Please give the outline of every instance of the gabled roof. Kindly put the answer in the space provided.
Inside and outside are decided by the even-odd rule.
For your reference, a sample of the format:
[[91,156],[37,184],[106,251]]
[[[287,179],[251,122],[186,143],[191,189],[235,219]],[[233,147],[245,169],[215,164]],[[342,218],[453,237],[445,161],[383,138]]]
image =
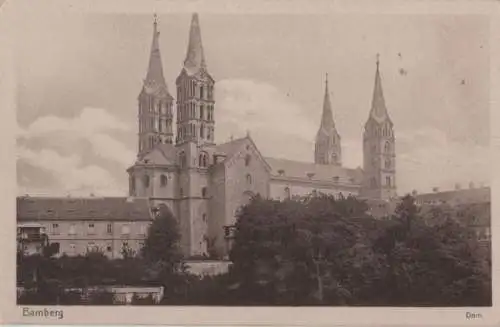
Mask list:
[[246,142],[247,137],[245,137],[241,138],[235,139],[225,143],[220,144],[216,146],[215,154],[221,154],[227,156],[225,157],[229,157],[240,149],[242,145]]
[[17,221],[50,220],[92,220],[137,221],[151,220],[152,216],[148,199],[142,198],[112,197],[98,197],[82,198],[60,197],[17,197]]
[[353,184],[360,184],[362,180],[362,175],[363,173],[361,169],[356,169],[346,168],[334,165],[325,165],[278,158],[271,158],[267,157],[265,159],[272,169],[272,175],[306,180],[323,181],[344,183]]
[[128,173],[134,166],[149,165],[166,166],[164,165],[172,166],[177,164],[177,152],[173,144],[157,144],[156,146],[138,157],[134,165],[128,168],[127,171]]
[[268,170],[272,169],[268,164],[266,160],[262,155],[253,141],[251,137],[248,134],[247,136],[230,141],[216,146],[215,154],[224,155],[225,157],[225,161],[229,160],[246,144],[250,144],[256,151],[257,155]]

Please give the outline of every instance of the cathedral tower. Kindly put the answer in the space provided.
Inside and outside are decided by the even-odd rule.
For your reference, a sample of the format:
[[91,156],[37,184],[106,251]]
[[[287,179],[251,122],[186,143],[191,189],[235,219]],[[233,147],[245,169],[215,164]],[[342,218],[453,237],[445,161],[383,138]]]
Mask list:
[[159,33],[157,29],[157,18],[155,14],[153,30],[153,37],[147,74],[143,84],[142,89],[138,98],[139,106],[139,139],[138,156],[145,154],[157,144],[162,143],[173,144],[173,133],[172,129],[173,115],[172,108],[173,102],[173,98],[169,93],[168,88],[163,75],[163,70],[159,45]]
[[322,117],[319,129],[316,136],[315,151],[315,164],[332,165],[341,165],[341,139],[336,129],[333,117],[328,86],[328,76],[327,74],[325,85],[325,93],[324,97]]
[[214,81],[207,70],[204,54],[198,17],[195,12],[192,17],[187,52],[183,68],[176,81],[177,89],[177,132],[176,143],[181,144],[188,142],[193,142],[200,145],[207,144],[214,144],[214,99],[213,97]]
[[176,80],[177,94],[177,121],[176,150],[178,158],[178,215],[180,220],[181,238],[181,246],[185,255],[189,256],[206,254],[208,250],[208,217],[210,210],[210,173],[209,168],[213,161],[213,155],[215,150],[214,135],[214,81],[208,72],[204,54],[198,17],[196,13],[192,16],[186,57],[181,72]]
[[396,170],[395,139],[393,125],[387,110],[383,93],[381,79],[379,69],[379,59],[377,54],[375,81],[372,103],[370,113],[364,129],[363,142],[364,176],[362,194],[367,197],[378,199],[389,199],[396,196]]

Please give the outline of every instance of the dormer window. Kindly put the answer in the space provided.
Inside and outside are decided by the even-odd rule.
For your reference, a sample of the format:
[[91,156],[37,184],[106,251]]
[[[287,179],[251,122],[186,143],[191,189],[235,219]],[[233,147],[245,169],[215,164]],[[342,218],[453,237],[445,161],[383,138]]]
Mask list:
[[284,176],[285,172],[283,169],[282,169],[278,170],[279,177],[280,176]]

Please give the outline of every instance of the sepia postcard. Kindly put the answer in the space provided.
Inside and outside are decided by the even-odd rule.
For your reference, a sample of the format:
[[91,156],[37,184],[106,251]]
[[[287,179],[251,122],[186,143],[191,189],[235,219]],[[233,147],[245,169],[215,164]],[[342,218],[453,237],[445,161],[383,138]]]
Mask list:
[[219,1],[19,1],[3,2],[0,15],[1,46],[2,164],[2,260],[1,323],[43,324],[214,325],[304,326],[425,325],[499,325],[498,290],[498,247],[495,192],[500,149],[499,115],[499,2],[489,1]]

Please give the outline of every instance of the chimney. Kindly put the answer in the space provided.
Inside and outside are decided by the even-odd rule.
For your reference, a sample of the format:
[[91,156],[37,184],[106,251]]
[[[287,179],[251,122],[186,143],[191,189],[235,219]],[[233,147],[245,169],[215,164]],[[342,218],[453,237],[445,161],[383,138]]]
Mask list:
[[432,191],[435,193],[437,193],[439,190],[439,188],[437,187],[433,187]]

